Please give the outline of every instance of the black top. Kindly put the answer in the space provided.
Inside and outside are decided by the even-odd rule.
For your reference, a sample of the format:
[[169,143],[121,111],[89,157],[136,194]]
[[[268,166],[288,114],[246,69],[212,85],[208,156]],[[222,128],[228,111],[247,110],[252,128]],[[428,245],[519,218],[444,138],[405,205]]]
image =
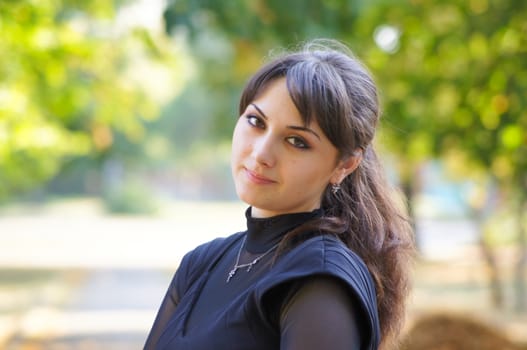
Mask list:
[[374,286],[371,277],[361,259],[347,248],[341,241],[331,235],[318,235],[303,242],[290,251],[276,259],[272,251],[251,267],[250,271],[242,268],[227,282],[229,273],[233,268],[240,251],[239,264],[248,263],[273,248],[287,232],[302,223],[322,214],[321,210],[305,213],[288,214],[264,219],[251,218],[249,208],[246,213],[248,231],[215,240],[200,246],[185,255],[168,289],[145,345],[145,349],[226,349],[304,349],[377,349],[379,341],[379,328]]

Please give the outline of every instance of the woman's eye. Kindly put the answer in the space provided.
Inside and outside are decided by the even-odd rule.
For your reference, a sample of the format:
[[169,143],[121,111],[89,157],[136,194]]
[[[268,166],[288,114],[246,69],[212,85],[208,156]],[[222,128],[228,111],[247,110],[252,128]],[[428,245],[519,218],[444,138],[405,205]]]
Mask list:
[[262,121],[260,117],[253,115],[247,115],[246,118],[249,124],[254,127],[260,128],[264,128],[265,126],[264,122]]
[[286,140],[292,145],[297,148],[304,149],[308,149],[310,148],[308,144],[301,138],[293,136],[292,137],[288,137]]

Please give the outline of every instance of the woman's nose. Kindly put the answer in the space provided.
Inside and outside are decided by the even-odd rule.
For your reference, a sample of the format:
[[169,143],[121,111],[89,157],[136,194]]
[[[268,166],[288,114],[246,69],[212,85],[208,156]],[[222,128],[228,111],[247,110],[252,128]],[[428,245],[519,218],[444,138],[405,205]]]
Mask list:
[[266,167],[273,167],[276,162],[276,152],[275,148],[276,144],[271,135],[263,135],[256,139],[253,145],[252,154],[253,158],[260,164]]

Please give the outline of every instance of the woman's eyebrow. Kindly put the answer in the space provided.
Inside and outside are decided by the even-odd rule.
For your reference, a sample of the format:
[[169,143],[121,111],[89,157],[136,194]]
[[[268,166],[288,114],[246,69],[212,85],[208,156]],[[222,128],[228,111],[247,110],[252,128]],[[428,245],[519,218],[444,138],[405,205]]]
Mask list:
[[[295,130],[303,131],[308,132],[316,136],[319,140],[321,139],[319,135],[313,130],[307,127],[303,126],[288,125],[287,128],[289,128]],[[263,112],[256,104],[252,103],[249,104],[252,106],[261,114],[264,119],[268,119],[268,117]]]
[[251,103],[249,104],[254,107],[265,119],[268,119],[264,112],[256,105],[257,104]]
[[307,127],[299,126],[289,125],[286,127],[295,130],[303,131],[308,132],[312,134],[318,138],[320,141],[320,136],[313,130]]

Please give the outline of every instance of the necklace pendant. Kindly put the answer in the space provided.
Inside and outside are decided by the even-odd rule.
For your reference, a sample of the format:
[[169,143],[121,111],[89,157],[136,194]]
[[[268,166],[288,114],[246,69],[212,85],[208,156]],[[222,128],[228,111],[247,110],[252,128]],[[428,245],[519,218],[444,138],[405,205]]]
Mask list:
[[279,244],[277,243],[262,254],[256,257],[252,262],[243,264],[240,264],[240,256],[244,245],[246,240],[246,236],[244,236],[242,242],[238,251],[234,266],[230,271],[226,280],[226,283],[230,283],[229,282],[236,273],[238,269],[243,268],[247,268],[245,271],[250,272],[253,266],[260,261],[263,257],[267,255],[275,249]]
[[235,267],[229,272],[228,277],[226,281],[227,284],[230,280],[235,274],[238,268],[239,267]]

